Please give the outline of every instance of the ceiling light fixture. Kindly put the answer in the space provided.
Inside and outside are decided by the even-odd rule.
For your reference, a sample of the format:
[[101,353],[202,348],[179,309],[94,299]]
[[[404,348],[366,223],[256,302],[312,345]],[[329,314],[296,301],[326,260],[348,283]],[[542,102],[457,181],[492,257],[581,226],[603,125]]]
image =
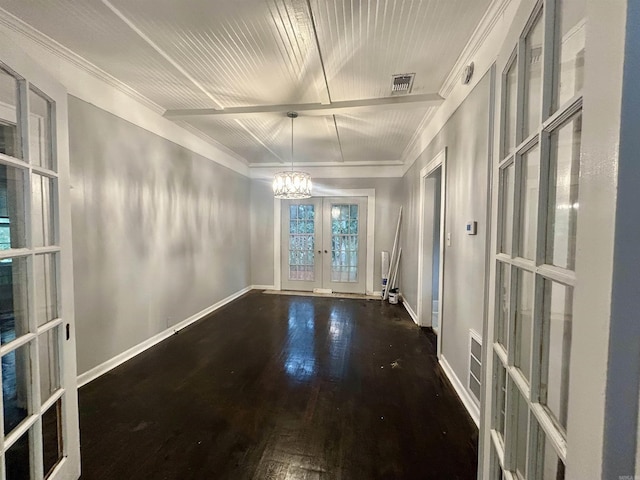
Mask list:
[[311,197],[312,184],[310,175],[306,172],[294,171],[293,138],[293,120],[299,116],[296,112],[288,112],[287,115],[291,120],[291,171],[285,171],[279,172],[274,176],[273,185],[274,194],[275,198],[284,199],[302,199]]

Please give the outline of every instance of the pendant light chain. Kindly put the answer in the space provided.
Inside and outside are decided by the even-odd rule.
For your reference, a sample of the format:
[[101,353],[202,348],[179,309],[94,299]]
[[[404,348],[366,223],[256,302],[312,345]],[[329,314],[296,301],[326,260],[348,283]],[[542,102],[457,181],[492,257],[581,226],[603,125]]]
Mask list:
[[311,189],[312,187],[310,175],[305,172],[294,171],[294,120],[299,115],[295,112],[288,112],[287,115],[291,120],[291,170],[277,173],[274,178],[273,183],[274,197],[282,199],[302,199],[311,197]]

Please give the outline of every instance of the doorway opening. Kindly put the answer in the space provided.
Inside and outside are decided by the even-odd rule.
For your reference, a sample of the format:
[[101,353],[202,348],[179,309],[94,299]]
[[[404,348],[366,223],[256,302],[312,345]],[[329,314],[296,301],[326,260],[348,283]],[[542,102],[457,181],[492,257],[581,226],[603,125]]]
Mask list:
[[446,150],[442,150],[420,173],[419,234],[418,311],[418,322],[420,326],[431,327],[438,337],[439,345],[442,327],[442,312],[444,256],[445,190],[445,168]]

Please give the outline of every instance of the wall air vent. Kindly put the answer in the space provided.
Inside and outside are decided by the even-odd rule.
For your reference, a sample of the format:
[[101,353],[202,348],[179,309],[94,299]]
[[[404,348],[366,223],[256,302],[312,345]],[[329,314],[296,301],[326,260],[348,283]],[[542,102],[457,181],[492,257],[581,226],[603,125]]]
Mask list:
[[391,95],[400,95],[407,94],[411,93],[415,75],[415,73],[411,73],[409,74],[401,74],[393,75],[392,78]]
[[479,333],[471,329],[469,332],[469,366],[468,387],[479,405],[481,393],[481,380],[482,358],[482,339]]

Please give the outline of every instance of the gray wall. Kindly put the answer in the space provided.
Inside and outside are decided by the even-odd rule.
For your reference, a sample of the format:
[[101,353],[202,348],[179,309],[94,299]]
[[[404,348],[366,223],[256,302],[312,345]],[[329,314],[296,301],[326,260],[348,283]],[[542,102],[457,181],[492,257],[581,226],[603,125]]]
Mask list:
[[[335,189],[375,189],[376,197],[375,213],[374,258],[374,291],[381,291],[381,275],[380,254],[382,250],[392,250],[398,213],[401,203],[401,178],[356,178],[326,179],[312,178],[314,193],[325,196],[330,196]],[[251,181],[252,238],[251,247],[252,269],[252,283],[258,285],[273,285],[274,281],[273,248],[273,194],[270,180],[255,179]]]
[[250,284],[249,202],[250,188],[248,179],[207,159],[80,100],[69,97],[69,121],[73,242],[74,254],[75,300],[78,372],[83,373],[242,289]]
[[[468,348],[469,328],[482,333],[484,307],[484,290],[486,259],[486,246],[489,169],[489,106],[490,78],[488,73],[479,83],[413,165],[403,177],[404,211],[402,240],[403,250],[401,290],[405,299],[416,312],[417,306],[418,245],[420,180],[420,170],[434,158],[443,148],[447,148],[445,239],[447,231],[451,233],[451,247],[445,246],[443,303],[440,307],[442,331],[442,352],[460,380],[466,385],[468,373]],[[470,219],[478,222],[477,236],[465,235],[465,225]]]

